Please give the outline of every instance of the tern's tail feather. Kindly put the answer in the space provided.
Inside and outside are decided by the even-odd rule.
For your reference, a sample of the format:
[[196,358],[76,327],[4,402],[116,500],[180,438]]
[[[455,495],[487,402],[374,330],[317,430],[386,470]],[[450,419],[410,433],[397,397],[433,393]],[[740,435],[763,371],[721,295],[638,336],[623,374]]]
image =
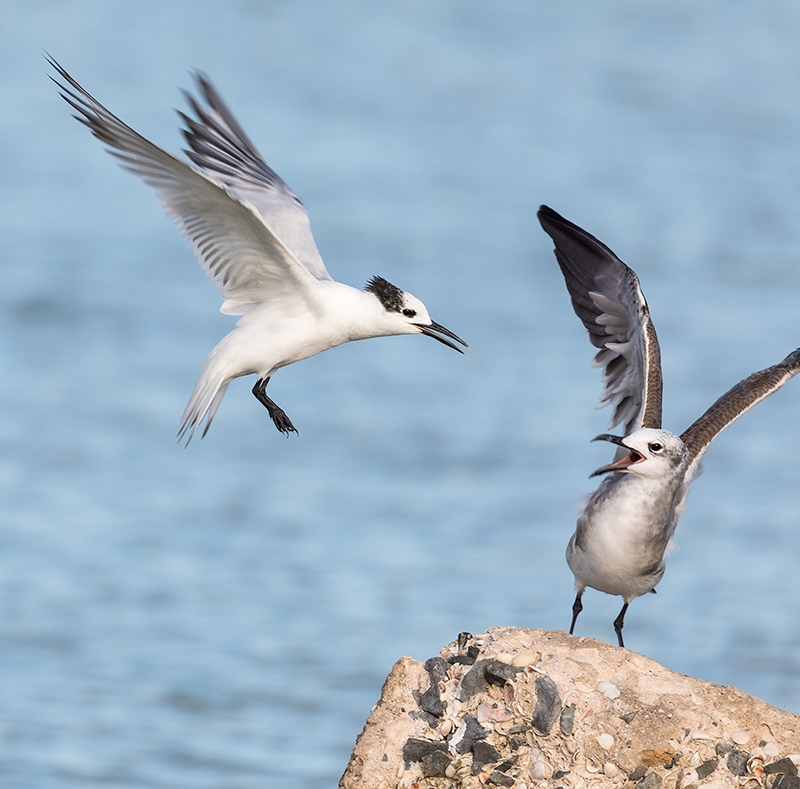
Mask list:
[[206,422],[201,437],[205,436],[216,412],[224,396],[230,381],[227,365],[220,365],[217,355],[212,352],[203,368],[182,416],[177,438],[179,442],[186,437],[186,447],[205,417]]

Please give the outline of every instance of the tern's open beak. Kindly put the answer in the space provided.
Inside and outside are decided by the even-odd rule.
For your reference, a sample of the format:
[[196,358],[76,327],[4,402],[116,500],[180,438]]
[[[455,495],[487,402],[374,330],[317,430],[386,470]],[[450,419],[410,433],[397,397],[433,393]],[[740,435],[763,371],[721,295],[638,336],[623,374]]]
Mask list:
[[630,451],[629,454],[611,464],[602,467],[594,471],[589,478],[606,473],[617,471],[624,471],[632,465],[643,460],[644,456],[640,453],[624,444],[622,438],[609,434],[602,434],[592,439],[592,441],[603,440],[619,445]]
[[444,327],[432,321],[430,324],[412,324],[420,329],[422,333],[435,339],[453,349],[463,354],[464,352],[456,345],[445,338],[448,337],[456,341],[465,347],[469,349],[469,346],[459,337]]

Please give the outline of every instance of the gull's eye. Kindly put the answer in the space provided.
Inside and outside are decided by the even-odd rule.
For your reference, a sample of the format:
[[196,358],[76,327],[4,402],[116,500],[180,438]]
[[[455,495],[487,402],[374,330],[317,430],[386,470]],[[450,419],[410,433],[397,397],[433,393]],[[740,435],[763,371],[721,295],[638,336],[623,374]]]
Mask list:
[[416,316],[416,311],[408,308],[407,308],[402,311],[403,315],[407,317],[412,318]]
[[654,453],[660,453],[663,449],[663,445],[657,442],[653,442],[648,445],[650,450]]

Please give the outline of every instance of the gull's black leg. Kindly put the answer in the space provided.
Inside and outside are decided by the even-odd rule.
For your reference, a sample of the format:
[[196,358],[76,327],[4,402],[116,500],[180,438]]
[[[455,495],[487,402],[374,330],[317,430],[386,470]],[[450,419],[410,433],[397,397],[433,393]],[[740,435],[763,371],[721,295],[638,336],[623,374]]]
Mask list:
[[582,606],[581,598],[582,596],[583,590],[578,591],[574,602],[572,608],[573,613],[571,625],[569,632],[571,636],[573,633],[577,618],[583,607]]
[[298,432],[284,411],[266,395],[266,387],[270,379],[268,378],[258,379],[252,390],[253,394],[257,399],[268,411],[270,417],[279,431],[288,436],[290,432]]
[[625,602],[618,616],[614,622],[614,628],[618,638],[619,646],[624,647],[622,632],[624,621],[624,617],[628,607],[628,602]]

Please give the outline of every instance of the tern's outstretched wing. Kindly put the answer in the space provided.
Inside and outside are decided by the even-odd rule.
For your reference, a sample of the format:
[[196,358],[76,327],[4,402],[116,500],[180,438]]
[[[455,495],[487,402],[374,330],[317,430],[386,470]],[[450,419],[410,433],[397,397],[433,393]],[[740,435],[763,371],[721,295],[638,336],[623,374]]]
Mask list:
[[155,190],[165,212],[176,224],[181,234],[194,250],[203,268],[216,284],[224,301],[221,310],[230,315],[242,315],[255,305],[280,300],[286,309],[299,302],[313,308],[315,285],[319,281],[297,258],[275,231],[268,225],[259,209],[243,196],[237,194],[212,175],[200,172],[147,140],[121,121],[88,93],[53,58],[48,59],[66,85],[54,79],[64,99],[79,113],[76,118],[87,126],[124,168],[138,176]]
[[208,109],[204,108],[187,92],[183,92],[198,120],[178,112],[188,128],[182,131],[191,150],[184,151],[197,167],[225,185],[228,191],[253,205],[262,217],[265,223],[293,254],[318,280],[331,280],[320,256],[311,232],[307,211],[300,200],[280,177],[266,163],[235,119],[207,77],[200,74],[194,74],[199,88],[208,105]]
[[547,206],[541,206],[538,212],[539,222],[555,244],[555,254],[565,279],[575,312],[588,330],[591,343],[600,349],[593,362],[594,366],[603,368],[603,388],[598,408],[611,404],[614,408],[609,424],[609,429],[622,422],[625,436],[639,428],[661,428],[662,380],[659,345],[647,304],[634,271],[627,266],[607,247],[587,232],[565,219]]
[[686,475],[687,485],[697,473],[704,452],[717,435],[743,414],[759,402],[779,389],[791,378],[800,372],[800,348],[791,353],[781,362],[771,367],[752,374],[734,386],[722,396],[680,436],[689,449],[690,462]]

